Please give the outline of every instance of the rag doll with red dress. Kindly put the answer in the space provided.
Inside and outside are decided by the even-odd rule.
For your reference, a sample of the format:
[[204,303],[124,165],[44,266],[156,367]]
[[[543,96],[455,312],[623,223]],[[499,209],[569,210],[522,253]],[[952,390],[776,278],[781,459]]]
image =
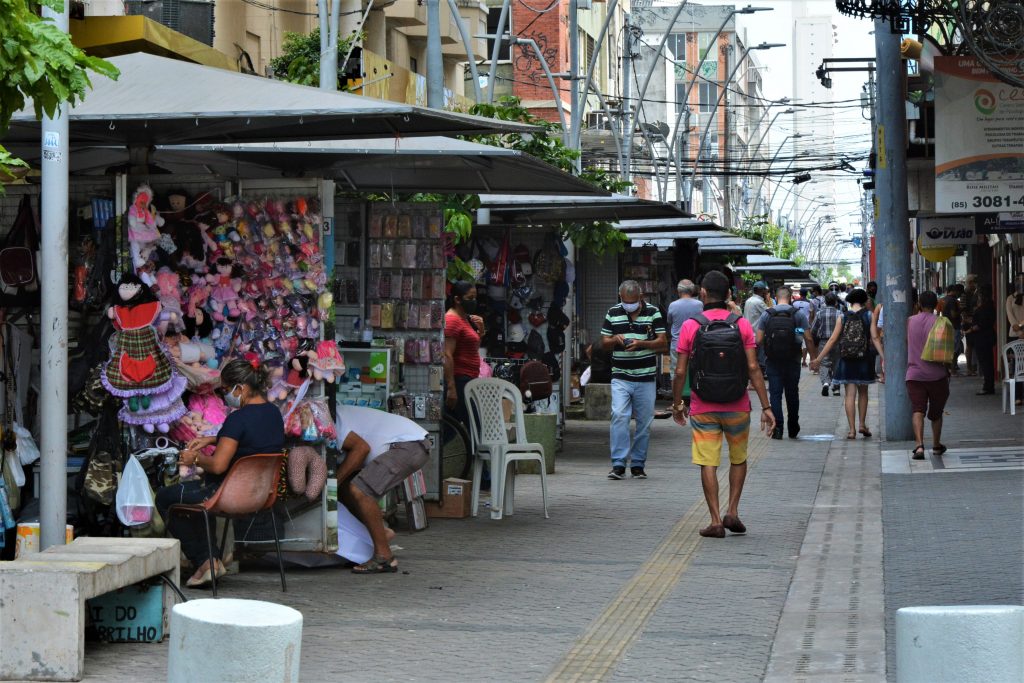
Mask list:
[[151,289],[136,275],[126,272],[121,278],[114,296],[115,302],[107,311],[117,331],[111,338],[111,357],[101,373],[101,380],[110,393],[123,400],[124,405],[118,416],[124,423],[142,426],[149,434],[157,430],[166,434],[171,424],[185,414],[186,410],[180,398],[186,386],[186,379],[178,373],[159,341],[155,325],[160,316],[161,306]]

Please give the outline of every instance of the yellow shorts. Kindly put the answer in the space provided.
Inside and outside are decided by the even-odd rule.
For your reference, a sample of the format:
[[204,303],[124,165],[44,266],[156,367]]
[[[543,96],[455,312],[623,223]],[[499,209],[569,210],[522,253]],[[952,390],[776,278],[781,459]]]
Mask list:
[[723,433],[728,445],[730,463],[734,465],[743,464],[747,459],[747,451],[750,423],[750,412],[709,412],[690,416],[690,423],[692,430],[692,463],[704,466],[719,466]]

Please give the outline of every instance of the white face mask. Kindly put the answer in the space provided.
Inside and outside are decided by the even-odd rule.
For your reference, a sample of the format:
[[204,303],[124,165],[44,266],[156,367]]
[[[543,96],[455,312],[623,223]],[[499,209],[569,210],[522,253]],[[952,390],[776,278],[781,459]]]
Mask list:
[[224,399],[225,404],[230,407],[235,408],[239,408],[241,405],[241,397],[234,394],[234,390],[242,385],[234,385],[230,391],[225,394]]
[[637,300],[637,302],[630,303],[622,302],[621,304],[623,308],[627,313],[631,313],[635,312],[640,308],[641,302]]

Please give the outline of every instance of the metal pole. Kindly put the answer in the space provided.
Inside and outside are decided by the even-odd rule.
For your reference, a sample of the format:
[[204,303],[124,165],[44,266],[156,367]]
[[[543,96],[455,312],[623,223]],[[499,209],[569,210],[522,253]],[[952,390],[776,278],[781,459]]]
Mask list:
[[[571,131],[566,131],[566,135],[571,136],[565,139],[574,141],[579,139],[579,128],[581,127],[582,115],[579,103],[579,91],[578,87],[579,71],[579,38],[578,15],[578,0],[569,0],[569,15],[568,19],[569,41],[569,74],[570,96],[570,115],[576,129]],[[573,163],[577,171],[581,171],[581,158],[578,157]],[[556,100],[560,98],[556,89]],[[579,149],[578,144],[574,148]]]
[[496,84],[496,74],[502,41],[507,23],[509,8],[511,0],[504,0],[502,6],[495,35],[495,42],[491,54],[491,62],[488,75],[488,83],[487,104],[493,103],[494,99],[494,91]]
[[[592,89],[592,83],[597,64],[607,32],[610,23],[614,17],[618,0],[611,0],[607,6],[605,19],[595,43],[594,51],[588,66],[582,91],[582,96],[585,102]],[[572,126],[572,146],[575,150],[580,148],[582,121],[585,107],[581,106],[579,112],[573,111],[571,116]],[[602,109],[608,110],[602,103]],[[593,89],[597,92],[601,89]]]
[[622,59],[622,67],[625,74],[623,81],[622,113],[621,117],[623,142],[622,147],[623,164],[620,168],[620,176],[623,181],[630,181],[631,175],[632,143],[635,128],[631,93],[632,83],[632,35],[630,31],[630,15],[625,16],[624,41]]
[[338,38],[341,0],[332,0],[329,15],[327,9],[328,0],[318,0],[318,11],[321,27],[321,54],[319,87],[323,90],[332,91],[337,91],[338,69]]
[[[786,136],[780,144],[775,153],[772,157],[764,173],[761,178],[755,197],[759,198],[765,182],[767,178],[770,174],[771,168],[788,140],[802,137],[801,133],[794,133]],[[793,159],[795,160],[796,156],[795,143],[794,145],[794,155]],[[770,198],[767,206],[770,206]],[[790,165],[793,163],[791,159]],[[777,183],[776,192],[778,187]]]
[[474,87],[475,101],[480,103],[481,99],[481,93],[477,68],[470,37],[464,22],[458,11],[458,7],[455,0],[448,0],[448,4],[450,11],[458,29],[462,40],[466,48],[466,52]]
[[427,81],[427,104],[429,108],[444,109],[444,77],[441,41],[439,0],[425,0],[427,8],[427,40],[426,59]]
[[511,41],[513,45],[518,44],[526,44],[531,46],[534,51],[551,87],[555,100],[556,110],[559,116],[563,131],[562,140],[568,147],[569,141],[569,132],[566,126],[566,119],[563,104],[553,75],[538,45],[534,39],[529,38],[513,37]]
[[[68,209],[69,173],[68,104],[61,104],[54,118],[44,117],[42,122],[41,251],[40,274],[46,274],[41,280],[41,366],[40,425],[41,445],[40,540],[41,549],[65,543],[67,508],[67,462],[68,350],[67,341],[68,299]],[[42,16],[52,18],[57,29],[67,33],[69,26],[69,3],[64,3],[62,12],[57,12],[44,5]]]
[[[873,217],[873,212],[869,198],[865,195],[862,213],[862,241],[861,250],[862,272],[865,280],[870,280],[870,249],[868,237],[868,223]],[[868,82],[869,109],[873,151],[877,149],[875,117],[875,85],[874,70],[870,70]]]
[[[348,62],[356,46],[359,41],[353,36],[345,55],[336,71],[340,72],[344,72],[347,67]],[[359,25],[360,29],[366,26],[367,20],[370,13],[374,6],[374,0],[367,0],[367,6],[361,17]],[[368,85],[364,81],[362,86]],[[339,31],[340,34],[340,26]]]
[[876,188],[879,210],[876,232],[879,271],[885,278],[880,287],[885,313],[886,341],[884,350],[887,373],[891,380],[884,384],[885,435],[888,441],[907,441],[913,439],[910,403],[903,378],[907,365],[906,325],[910,310],[911,277],[910,273],[904,95],[903,90],[904,66],[900,53],[900,36],[891,32],[887,21],[875,20],[874,25],[878,86]]

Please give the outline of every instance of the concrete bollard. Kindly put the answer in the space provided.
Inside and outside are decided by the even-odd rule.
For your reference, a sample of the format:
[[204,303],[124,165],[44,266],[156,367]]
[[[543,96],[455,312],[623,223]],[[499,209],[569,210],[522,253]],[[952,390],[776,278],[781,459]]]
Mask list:
[[603,384],[590,382],[586,387],[584,396],[585,408],[585,416],[587,420],[611,420],[611,384]]
[[285,683],[299,682],[300,656],[303,617],[300,612],[289,607],[262,601],[235,599],[199,599],[176,605],[171,616],[168,669],[168,683],[192,683],[196,681],[214,681],[229,683],[256,681],[281,681]]
[[977,606],[929,606],[901,608],[896,612],[896,665],[897,683],[1019,683],[1024,680],[1024,606],[981,605]]

